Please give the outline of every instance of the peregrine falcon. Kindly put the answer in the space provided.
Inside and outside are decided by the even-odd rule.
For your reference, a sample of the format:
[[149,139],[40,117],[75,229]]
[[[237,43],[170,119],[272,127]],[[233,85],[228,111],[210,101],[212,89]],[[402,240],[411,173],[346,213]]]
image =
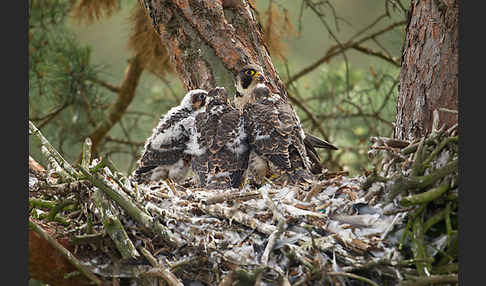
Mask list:
[[174,181],[179,182],[185,178],[189,169],[191,160],[191,156],[188,152],[188,145],[190,137],[194,124],[195,116],[205,110],[208,92],[201,89],[196,89],[188,92],[184,97],[179,105],[170,109],[166,115],[162,117],[152,134],[146,141],[143,153],[133,174],[134,179],[139,183],[148,183],[169,178]]
[[305,149],[303,130],[298,126],[296,115],[290,105],[285,102],[278,94],[271,93],[268,87],[263,84],[257,84],[250,98],[244,107],[243,114],[246,129],[248,133],[248,137],[250,149],[249,169],[250,174],[255,183],[260,184],[269,170],[275,175],[285,184],[289,183],[293,184],[309,182],[313,180],[311,170],[311,163]]
[[240,110],[243,110],[244,107],[248,102],[254,89],[258,83],[264,83],[264,79],[265,80],[263,71],[261,67],[257,65],[253,64],[248,64],[241,69],[238,73],[236,77],[236,83],[235,85],[236,89],[236,93],[234,99],[235,107]]
[[189,148],[194,156],[192,160],[192,170],[199,177],[200,186],[210,189],[240,188],[245,179],[245,173],[248,166],[248,161],[249,151],[246,133],[244,129],[244,123],[241,111],[232,106],[224,88],[218,87],[209,91],[206,111],[197,115],[195,121],[195,130]]
[[[280,112],[279,118],[281,115],[289,120],[285,123],[292,125],[294,130],[292,136],[298,141],[302,140],[302,143],[291,143],[298,145],[289,147],[294,150],[300,150],[301,144],[303,144],[305,152],[290,153],[290,160],[295,160],[305,162],[311,161],[309,164],[303,164],[309,166],[303,168],[310,171],[315,174],[321,173],[322,169],[316,148],[338,149],[336,147],[323,140],[304,132],[300,121],[295,111],[289,103],[279,95],[271,92],[269,88],[265,85],[265,79],[262,68],[257,65],[251,64],[242,68],[237,75],[236,80],[236,85],[235,106],[240,109],[244,110],[249,103],[254,103],[260,101],[258,105],[267,104],[270,100],[275,102],[265,108],[252,105],[251,109],[258,109],[262,112]],[[251,154],[250,157],[250,169],[258,169],[259,171],[253,170],[257,175],[256,177],[261,178],[266,172],[263,161]],[[264,114],[256,112],[253,116],[261,118]],[[305,154],[302,160],[298,159],[300,155],[296,154]],[[248,122],[256,120],[254,118],[247,118]],[[268,122],[262,122],[262,124],[268,124]],[[305,170],[301,173],[307,173]],[[249,136],[251,142],[251,134]],[[302,138],[297,140],[298,137]]]

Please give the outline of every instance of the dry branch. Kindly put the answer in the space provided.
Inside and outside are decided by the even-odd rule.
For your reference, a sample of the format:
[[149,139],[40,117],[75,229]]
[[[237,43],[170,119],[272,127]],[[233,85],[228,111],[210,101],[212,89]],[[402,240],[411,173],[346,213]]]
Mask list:
[[57,241],[53,238],[38,225],[33,221],[29,219],[29,228],[36,232],[40,236],[45,240],[60,253],[78,270],[85,276],[97,285],[102,285],[102,281],[82,264],[71,252],[64,247]]
[[45,148],[48,155],[47,157],[53,159],[59,166],[63,171],[68,173],[71,179],[77,179],[80,173],[73,169],[73,168],[59,153],[42,134],[33,123],[29,119],[29,132],[40,140],[41,146]]
[[407,277],[411,280],[404,281],[399,284],[399,286],[421,286],[438,284],[451,283],[457,283],[459,282],[457,274],[450,274],[448,275],[432,275],[428,277],[415,277],[409,276]]
[[138,85],[143,69],[137,56],[135,56],[130,60],[125,72],[124,77],[119,87],[119,94],[115,100],[108,108],[106,112],[107,114],[104,120],[99,123],[89,136],[92,141],[92,153],[96,155],[98,147],[106,135],[111,129],[121,118],[135,96],[135,91]]
[[315,69],[322,64],[329,61],[332,58],[342,53],[346,50],[351,48],[376,37],[389,31],[399,26],[407,24],[407,21],[399,21],[388,26],[379,31],[355,41],[349,41],[341,45],[343,46],[334,46],[330,48],[324,56],[312,64],[298,72],[289,78],[285,83],[287,86],[291,84],[300,78],[309,73]]
[[170,270],[162,266],[151,254],[148,250],[142,247],[140,249],[143,255],[144,255],[154,268],[153,268],[146,272],[141,275],[152,276],[157,276],[162,278],[166,281],[169,286],[183,286],[185,285],[181,282],[179,280]]
[[209,205],[207,206],[203,204],[198,204],[198,208],[207,213],[215,216],[235,221],[241,224],[256,230],[266,235],[270,235],[278,229],[275,226],[260,222],[259,220],[255,219],[240,211],[228,208],[221,205]]
[[100,179],[89,173],[89,171],[80,166],[80,169],[83,174],[93,185],[97,187],[120,206],[121,206],[126,213],[136,221],[142,225],[148,230],[154,231],[157,234],[161,235],[165,241],[171,245],[181,246],[182,242],[169,230],[158,222],[154,221],[154,219],[138,208],[127,195],[109,186]]
[[93,196],[94,202],[96,206],[101,217],[102,222],[105,230],[109,235],[115,244],[123,259],[127,259],[131,258],[135,259],[140,256],[133,243],[128,236],[122,224],[116,215],[113,207],[111,201],[106,199],[102,191],[96,190]]

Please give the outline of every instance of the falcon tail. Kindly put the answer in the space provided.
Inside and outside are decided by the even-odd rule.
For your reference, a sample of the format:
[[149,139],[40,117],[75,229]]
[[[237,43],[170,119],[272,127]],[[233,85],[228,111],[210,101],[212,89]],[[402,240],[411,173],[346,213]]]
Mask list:
[[305,133],[304,144],[307,145],[311,146],[315,148],[322,148],[334,150],[338,150],[339,149],[335,146],[323,140],[308,133]]

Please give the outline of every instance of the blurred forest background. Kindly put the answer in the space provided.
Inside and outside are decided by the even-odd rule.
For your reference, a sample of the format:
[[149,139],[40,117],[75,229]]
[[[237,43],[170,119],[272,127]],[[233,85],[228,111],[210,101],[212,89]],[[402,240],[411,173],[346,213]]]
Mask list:
[[[289,92],[300,104],[294,104],[308,132],[325,139],[339,147],[338,151],[321,151],[323,165],[331,170],[343,170],[355,174],[372,169],[367,154],[370,136],[392,136],[395,117],[398,79],[407,13],[411,1],[390,0],[372,1],[331,1],[301,0],[297,1],[255,0],[255,4],[273,62]],[[29,118],[68,161],[75,162],[79,156],[83,140],[89,136],[105,118],[110,106],[116,99],[129,61],[140,50],[153,51],[154,47],[141,47],[136,37],[135,10],[140,9],[138,1],[132,0],[77,0],[30,0],[29,55]],[[182,98],[185,92],[176,74],[171,72],[166,54],[149,63],[158,67],[154,74],[146,64],[135,91],[135,95],[120,119],[106,134],[97,149],[98,155],[110,159],[120,171],[128,173],[134,169],[145,140],[149,136],[161,117]],[[47,165],[42,159],[40,145],[31,137],[29,154],[42,164]],[[358,42],[352,47],[346,47],[342,54],[338,49],[349,41]]]

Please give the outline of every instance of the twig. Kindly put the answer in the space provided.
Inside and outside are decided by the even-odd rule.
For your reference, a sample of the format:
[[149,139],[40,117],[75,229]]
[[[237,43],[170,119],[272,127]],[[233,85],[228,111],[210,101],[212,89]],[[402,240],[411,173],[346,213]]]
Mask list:
[[155,221],[152,217],[148,215],[137,207],[125,194],[118,191],[110,187],[102,181],[89,173],[89,171],[80,166],[81,171],[94,185],[100,189],[119,205],[122,207],[122,208],[128,215],[141,224],[147,229],[155,232],[161,235],[164,240],[171,245],[178,247],[182,246],[182,242],[166,227]]
[[88,168],[91,161],[91,152],[92,142],[90,138],[88,137],[87,137],[84,142],[83,147],[82,159],[81,164],[83,167],[87,169]]
[[[417,143],[413,143],[401,150],[401,152],[403,155],[407,155],[411,153],[415,152],[420,144],[420,142],[415,142]],[[435,144],[435,139],[431,138],[427,138],[426,140],[425,138],[425,144],[430,145]]]
[[198,261],[202,258],[198,256],[191,256],[172,263],[169,263],[169,267],[170,271],[174,272],[178,270],[177,269],[183,266],[185,266],[195,261]]
[[72,104],[70,102],[66,102],[61,106],[49,113],[41,118],[32,118],[29,120],[39,121],[43,121],[39,123],[38,128],[40,129],[57,116],[62,111]]
[[265,266],[267,266],[270,253],[275,245],[276,241],[282,234],[287,227],[287,223],[285,218],[277,208],[276,206],[269,196],[267,191],[264,186],[258,190],[261,192],[262,196],[266,203],[268,208],[272,211],[273,217],[275,219],[278,221],[277,228],[270,236],[266,247],[262,255],[261,259],[261,263]]
[[80,180],[72,182],[52,185],[46,184],[41,182],[39,185],[39,189],[40,191],[44,190],[48,190],[50,195],[65,195],[70,193],[79,192],[81,188],[87,184],[89,182],[86,180]]
[[55,207],[57,202],[53,201],[46,200],[34,198],[29,198],[29,205],[33,207],[40,208],[46,208],[51,209]]
[[429,166],[429,165],[432,161],[439,153],[445,146],[451,142],[458,142],[458,136],[454,137],[450,137],[444,138],[436,148],[432,151],[427,159],[425,159],[423,163],[425,166]]
[[[208,204],[222,203],[222,202],[238,200],[243,201],[261,197],[261,193],[258,191],[252,191],[248,192],[247,191],[243,192],[229,192],[220,194],[210,197],[205,200],[204,199],[204,203],[210,205]],[[277,192],[275,192],[271,192],[268,194],[273,194]]]
[[458,263],[452,263],[441,266],[437,266],[432,269],[432,272],[435,274],[445,274],[456,273],[460,270],[459,269]]
[[120,87],[114,85],[97,78],[92,77],[87,79],[89,80],[104,87],[109,90],[115,93],[120,93],[121,89]]
[[421,189],[426,187],[432,184],[438,180],[444,177],[453,172],[457,171],[458,165],[458,159],[450,162],[442,167],[435,170],[428,175],[420,176],[416,176],[406,177],[400,176],[393,181],[395,181],[391,188],[386,201],[389,202],[400,193],[407,191],[405,190]]
[[126,145],[135,146],[142,146],[146,143],[144,142],[137,142],[126,140],[115,138],[114,138],[110,136],[106,136],[105,139],[108,142],[112,142]]
[[392,138],[382,137],[370,137],[370,142],[373,143],[377,142],[381,144],[379,145],[384,145],[389,147],[402,149],[410,145],[410,142],[405,140],[401,140]]
[[112,205],[110,201],[105,198],[102,191],[98,189],[94,193],[93,197],[95,205],[96,206],[101,217],[104,229],[108,233],[121,255],[125,259],[132,258],[137,259],[140,255],[137,251],[133,243],[128,236],[120,220],[116,217],[115,212]]
[[50,143],[42,134],[30,120],[29,121],[29,131],[40,140],[42,146],[45,147],[48,152],[55,160],[63,170],[66,170],[69,175],[74,179],[80,178],[79,177],[79,173],[68,163]]
[[326,54],[321,58],[309,66],[303,69],[299,72],[289,78],[285,84],[287,86],[291,84],[300,78],[313,70],[319,66],[323,63],[328,61],[333,57],[339,54],[345,50],[351,48],[356,45],[358,45],[368,40],[376,37],[391,30],[396,27],[407,24],[407,21],[401,21],[392,24],[387,27],[373,34],[356,41],[355,42],[349,41],[343,44],[341,48],[331,47]]
[[379,286],[378,284],[369,279],[352,273],[342,272],[328,272],[325,274],[332,276],[344,276],[356,279],[367,283],[374,286]]
[[397,67],[401,67],[401,66],[400,62],[396,59],[389,57],[386,55],[378,51],[375,51],[367,47],[365,47],[361,45],[353,45],[352,48],[363,53],[380,58],[392,64]]
[[325,140],[329,140],[329,136],[328,135],[324,130],[318,120],[305,104],[299,100],[289,94],[288,95],[289,100],[301,109],[306,113],[308,119],[312,122],[314,127],[317,128],[317,129],[323,138]]
[[181,282],[179,280],[170,270],[164,267],[152,256],[148,250],[143,247],[140,247],[139,249],[149,262],[154,268],[148,271],[143,273],[142,275],[153,276],[157,276],[162,278],[166,281],[169,286],[183,286],[185,285]]
[[277,230],[277,227],[261,222],[238,210],[231,209],[220,204],[212,205],[205,205],[201,203],[196,206],[204,212],[217,217],[221,217],[226,219],[233,220],[241,224],[249,227],[267,235],[270,235]]
[[409,207],[407,208],[400,208],[388,210],[383,212],[383,215],[391,215],[403,212],[408,212],[412,210],[413,208],[414,207]]
[[72,180],[72,176],[64,169],[60,166],[53,155],[51,154],[46,146],[41,146],[41,153],[47,158],[49,167],[49,174],[46,176],[51,178],[53,173],[57,174],[61,179],[61,181],[68,181]]
[[309,202],[312,200],[312,196],[313,197],[322,191],[322,187],[323,187],[321,183],[314,182],[310,190],[307,194],[304,199],[304,202]]
[[429,275],[430,271],[430,264],[428,261],[429,258],[425,244],[424,238],[423,225],[424,209],[421,210],[413,220],[412,225],[412,234],[413,236],[411,240],[412,250],[414,258],[416,261],[415,265],[418,272],[421,276]]
[[348,98],[349,96],[350,85],[349,82],[349,65],[347,56],[345,52],[345,50],[346,50],[341,42],[331,29],[327,22],[325,20],[321,11],[320,11],[313,5],[308,0],[304,0],[311,9],[317,15],[319,19],[325,27],[329,34],[334,40],[337,44],[337,45],[341,50],[342,55],[344,60],[345,67],[346,89],[346,94]]
[[54,220],[58,212],[59,212],[67,206],[75,203],[75,201],[71,200],[66,200],[56,203],[56,204],[49,212],[46,218],[49,222],[50,221]]
[[430,189],[430,190],[419,194],[403,198],[400,202],[402,206],[406,207],[419,204],[423,204],[434,200],[438,198],[443,194],[449,189],[449,185],[448,183],[438,187]]
[[400,283],[399,286],[423,286],[433,284],[457,283],[458,283],[458,275],[456,274],[450,274],[448,275],[433,275],[426,277],[415,277],[409,276],[409,280]]
[[100,242],[104,238],[106,234],[104,233],[93,233],[95,234],[90,234],[74,236],[70,239],[69,243],[73,245],[83,244],[94,243]]
[[92,281],[97,285],[101,285],[103,282],[84,266],[82,264],[70,251],[65,248],[38,225],[36,223],[29,219],[29,228],[33,229],[37,233],[53,247],[73,265],[77,269],[84,275]]

